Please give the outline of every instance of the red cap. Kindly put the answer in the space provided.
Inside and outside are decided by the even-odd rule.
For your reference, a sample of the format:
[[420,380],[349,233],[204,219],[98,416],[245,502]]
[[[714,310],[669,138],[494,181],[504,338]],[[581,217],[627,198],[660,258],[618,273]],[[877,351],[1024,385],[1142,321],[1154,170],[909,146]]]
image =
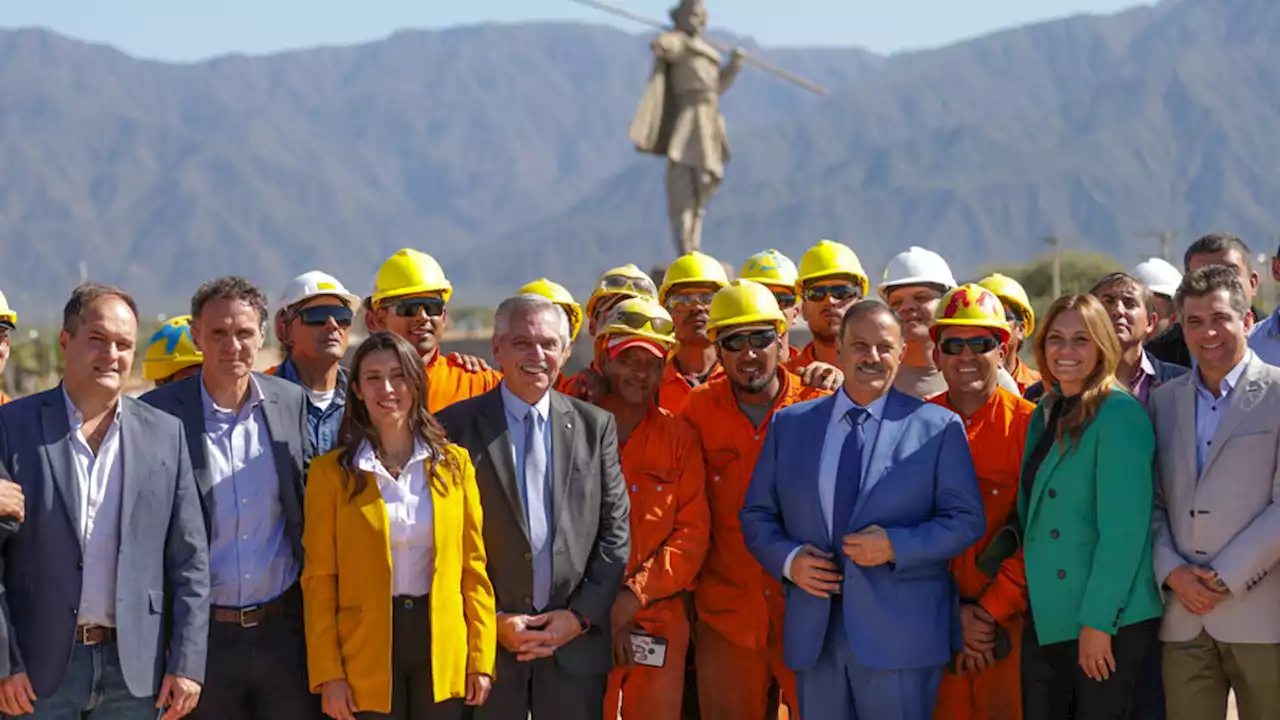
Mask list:
[[666,358],[666,350],[661,344],[646,338],[638,337],[619,336],[610,339],[607,346],[609,359],[615,359],[625,350],[632,347],[639,347],[648,350],[660,358]]

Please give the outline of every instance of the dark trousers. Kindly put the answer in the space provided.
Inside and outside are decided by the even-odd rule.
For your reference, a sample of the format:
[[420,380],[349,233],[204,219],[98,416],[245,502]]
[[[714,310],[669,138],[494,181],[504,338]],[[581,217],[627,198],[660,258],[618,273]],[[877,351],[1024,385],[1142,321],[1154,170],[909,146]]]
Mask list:
[[401,597],[393,598],[392,704],[390,713],[362,712],[355,714],[359,720],[460,720],[463,716],[463,699],[452,699],[439,703],[434,700],[431,654],[431,633],[429,603],[428,597]]
[[1040,646],[1033,616],[1028,614],[1022,648],[1022,673],[1023,715],[1026,720],[1127,720],[1132,710],[1137,687],[1161,620],[1157,618],[1121,628],[1112,639],[1112,651],[1117,667],[1107,681],[1099,682],[1088,677],[1079,666],[1079,643],[1075,640]]
[[193,720],[318,720],[321,716],[319,697],[310,693],[307,667],[301,591],[296,584],[282,596],[285,606],[281,613],[264,619],[256,627],[244,628],[232,623],[210,621],[206,677],[198,705],[189,717]]
[[512,654],[500,645],[497,650],[496,678],[488,702],[474,710],[473,720],[602,720],[607,684],[607,667],[601,673],[582,676],[571,675],[559,665],[554,657],[519,663]]
[[1157,633],[1153,634],[1146,658],[1143,662],[1136,688],[1129,720],[1166,720],[1166,699],[1162,671],[1163,649]]

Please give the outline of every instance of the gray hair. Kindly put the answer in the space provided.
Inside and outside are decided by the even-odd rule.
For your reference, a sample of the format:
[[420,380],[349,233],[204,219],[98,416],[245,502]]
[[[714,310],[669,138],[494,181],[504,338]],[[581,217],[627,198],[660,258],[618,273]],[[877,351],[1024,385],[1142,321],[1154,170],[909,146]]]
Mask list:
[[562,307],[541,295],[526,293],[504,299],[498,306],[494,318],[494,337],[499,338],[509,333],[512,318],[518,316],[530,316],[541,313],[552,312],[559,319],[560,335],[564,349],[571,345],[571,327],[567,313]]
[[1188,297],[1202,297],[1221,290],[1227,292],[1231,308],[1243,318],[1249,311],[1249,303],[1243,286],[1234,268],[1215,265],[1200,268],[1185,274],[1175,294],[1175,302],[1180,313]]

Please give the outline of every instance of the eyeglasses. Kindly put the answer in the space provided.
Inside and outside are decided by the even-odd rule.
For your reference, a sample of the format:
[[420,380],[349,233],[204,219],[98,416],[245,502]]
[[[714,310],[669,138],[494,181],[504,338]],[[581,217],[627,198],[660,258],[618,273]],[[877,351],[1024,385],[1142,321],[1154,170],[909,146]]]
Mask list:
[[804,295],[806,300],[814,302],[822,302],[829,296],[837,302],[842,302],[852,298],[860,297],[860,288],[853,285],[829,285],[827,286],[816,286],[804,289]]
[[396,316],[403,318],[416,318],[423,312],[430,317],[438,317],[444,314],[445,304],[443,298],[429,297],[420,297],[395,300],[390,304]]
[[765,330],[747,333],[739,333],[720,338],[716,341],[722,349],[732,352],[741,352],[749,345],[752,349],[761,350],[766,348],[778,341],[778,332],[771,330]]
[[660,335],[670,335],[674,330],[674,323],[669,319],[662,317],[652,317],[636,311],[619,311],[610,316],[608,324],[620,324],[635,330],[643,330],[647,327],[653,332]]
[[304,326],[325,326],[331,318],[339,327],[350,327],[353,320],[353,312],[345,306],[326,305],[306,307],[299,311],[297,315]]
[[967,338],[946,338],[939,343],[939,348],[944,355],[955,356],[961,355],[965,347],[969,348],[974,355],[985,355],[1000,346],[1000,341],[991,336],[983,336]]
[[782,309],[788,309],[794,306],[797,301],[797,296],[793,293],[775,291],[773,294],[781,310]]
[[673,294],[667,297],[667,306],[672,308],[677,307],[684,307],[696,305],[709,306],[714,298],[714,293],[710,292],[687,292],[685,293]]
[[629,292],[641,296],[656,297],[658,293],[652,281],[646,278],[638,278],[621,275],[610,275],[601,279],[597,289],[602,291],[617,292]]

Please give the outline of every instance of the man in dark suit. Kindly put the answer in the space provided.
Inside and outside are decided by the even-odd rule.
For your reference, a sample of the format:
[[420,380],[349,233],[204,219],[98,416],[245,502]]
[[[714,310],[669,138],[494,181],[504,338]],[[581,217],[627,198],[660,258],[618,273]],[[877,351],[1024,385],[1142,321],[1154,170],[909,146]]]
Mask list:
[[499,645],[494,693],[474,714],[478,720],[579,720],[602,719],[607,673],[611,668],[610,613],[624,577],[629,554],[629,503],[620,467],[615,420],[609,412],[552,391],[569,344],[569,323],[562,309],[539,295],[520,295],[502,302],[495,316],[493,352],[505,375],[500,387],[483,395],[451,406],[438,414],[451,439],[471,452],[485,515],[484,533],[489,575],[496,591]]
[[319,715],[319,700],[308,691],[300,580],[302,561],[303,489],[311,452],[305,395],[297,384],[251,371],[263,341],[267,319],[267,300],[260,290],[242,278],[229,277],[212,280],[200,287],[192,301],[192,338],[205,357],[200,374],[156,389],[142,399],[182,420],[209,535],[211,624],[209,635],[208,682],[193,717],[211,720],[309,720]]
[[0,682],[0,713],[57,719],[103,716],[146,719],[157,717],[157,706],[168,706],[163,718],[182,718],[197,704],[205,674],[209,588],[207,540],[181,422],[123,394],[136,345],[137,313],[133,300],[116,288],[97,284],[78,287],[65,307],[60,341],[65,361],[64,381],[56,388],[0,407],[0,460],[23,490],[27,511],[18,530],[4,544],[3,597],[9,636],[10,675]]

